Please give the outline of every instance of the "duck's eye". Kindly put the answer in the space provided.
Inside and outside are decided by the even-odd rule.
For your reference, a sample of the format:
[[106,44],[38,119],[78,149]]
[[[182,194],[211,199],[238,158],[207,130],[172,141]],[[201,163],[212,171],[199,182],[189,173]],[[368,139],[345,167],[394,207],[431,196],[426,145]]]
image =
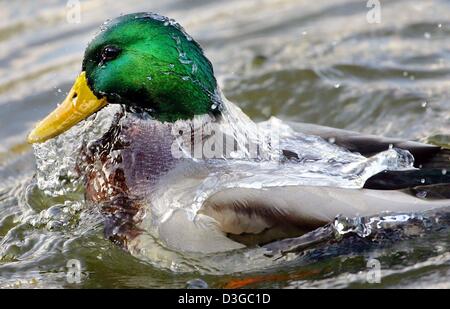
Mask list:
[[114,59],[118,56],[121,50],[119,47],[112,45],[108,45],[104,47],[101,54],[101,62],[103,62]]

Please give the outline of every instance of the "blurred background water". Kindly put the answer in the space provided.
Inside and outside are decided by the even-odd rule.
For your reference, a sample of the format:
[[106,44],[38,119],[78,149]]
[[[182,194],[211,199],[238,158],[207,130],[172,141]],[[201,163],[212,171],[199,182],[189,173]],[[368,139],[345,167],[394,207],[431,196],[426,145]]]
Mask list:
[[[381,1],[381,23],[369,23],[366,16],[369,11],[364,0],[263,0],[227,1],[211,0],[127,1],[81,0],[80,23],[74,22],[67,4],[75,1],[0,1],[0,287],[66,287],[66,262],[75,256],[83,261],[83,279],[80,287],[184,287],[190,279],[201,277],[212,287],[234,286],[229,283],[245,275],[205,276],[198,274],[178,274],[152,267],[130,256],[103,238],[100,219],[96,211],[81,211],[84,206],[76,192],[71,197],[51,198],[28,186],[35,170],[35,162],[32,150],[25,142],[26,135],[36,121],[42,118],[64,98],[80,69],[84,48],[103,21],[124,14],[139,11],[153,11],[176,19],[204,48],[214,67],[225,96],[240,107],[255,120],[264,120],[274,115],[284,120],[308,122],[375,134],[419,140],[436,139],[450,133],[450,48],[450,2],[445,0],[412,1],[395,0]],[[253,275],[250,286],[278,287],[373,287],[362,279],[368,256],[380,255],[384,265],[389,265],[380,287],[447,287],[450,278],[449,231],[445,226],[437,232],[397,246],[389,251],[354,252],[331,255],[318,250],[319,259],[308,258],[289,268],[277,268]],[[77,226],[78,220],[84,220],[83,229]]]

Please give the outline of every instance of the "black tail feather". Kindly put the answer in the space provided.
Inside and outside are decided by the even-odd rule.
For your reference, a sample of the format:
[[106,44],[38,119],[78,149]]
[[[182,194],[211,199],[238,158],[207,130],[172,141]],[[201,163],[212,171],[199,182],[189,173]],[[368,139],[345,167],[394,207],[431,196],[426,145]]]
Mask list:
[[447,170],[442,168],[435,168],[433,169],[423,169],[399,171],[384,171],[369,178],[364,184],[364,188],[380,190],[394,190],[441,184],[448,184],[448,189],[450,192],[450,168],[447,173]]

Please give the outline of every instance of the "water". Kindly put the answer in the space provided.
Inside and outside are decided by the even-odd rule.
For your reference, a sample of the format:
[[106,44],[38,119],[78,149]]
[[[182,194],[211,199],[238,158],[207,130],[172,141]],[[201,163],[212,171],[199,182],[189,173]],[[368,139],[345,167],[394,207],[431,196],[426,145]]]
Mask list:
[[[59,138],[36,150],[39,174],[33,179],[36,166],[34,153],[24,142],[27,131],[64,98],[79,70],[84,47],[99,25],[106,19],[133,11],[154,11],[176,19],[202,44],[213,64],[224,94],[256,121],[268,120],[272,115],[282,120],[310,122],[369,133],[415,139],[444,141],[449,132],[448,94],[449,56],[449,26],[446,22],[450,7],[444,0],[415,3],[408,1],[390,1],[382,4],[382,23],[367,24],[365,1],[274,1],[170,1],[148,4],[132,1],[123,4],[112,1],[83,1],[80,23],[67,23],[65,1],[52,1],[36,4],[1,3],[0,45],[0,195],[0,287],[184,287],[195,279],[201,279],[211,287],[241,287],[243,277],[255,287],[374,287],[366,281],[367,261],[376,257],[382,265],[382,287],[447,286],[450,272],[448,250],[448,215],[444,212],[386,218],[347,218],[348,234],[317,235],[325,240],[299,253],[289,253],[278,259],[268,258],[262,250],[244,250],[226,254],[189,256],[161,249],[158,255],[169,257],[160,260],[175,262],[171,265],[125,252],[104,238],[102,219],[98,209],[83,202],[81,186],[74,179],[74,159],[80,140]],[[65,136],[75,138],[77,130],[90,133],[82,135],[87,140],[99,136],[101,129],[108,126],[108,117],[96,116]],[[80,259],[83,270],[81,284],[73,285],[66,280],[67,263],[71,259]],[[358,188],[365,178],[357,177],[345,180],[332,178],[339,185]],[[310,143],[332,148],[332,143],[305,139]],[[355,155],[350,161],[367,165],[366,160]],[[383,166],[383,160],[375,161],[373,173]],[[269,184],[255,184],[254,178],[248,177],[247,186]],[[196,192],[207,193],[207,183]],[[275,167],[268,165],[267,174],[273,173]],[[392,149],[388,151],[397,159],[398,153]],[[318,178],[319,184],[331,178]],[[166,210],[163,198],[159,207]],[[300,178],[282,180],[300,182]]]

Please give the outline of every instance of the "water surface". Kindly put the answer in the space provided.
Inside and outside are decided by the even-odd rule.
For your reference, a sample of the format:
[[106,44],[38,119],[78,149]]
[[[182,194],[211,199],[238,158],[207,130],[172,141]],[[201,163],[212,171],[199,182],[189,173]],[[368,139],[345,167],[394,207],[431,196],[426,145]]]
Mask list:
[[[309,1],[293,0],[227,1],[173,0],[161,2],[82,0],[81,23],[68,23],[66,1],[0,1],[0,287],[185,287],[190,279],[201,278],[211,287],[249,287],[448,287],[450,272],[448,214],[427,214],[431,219],[418,219],[413,233],[388,234],[381,228],[376,242],[353,235],[333,238],[304,252],[286,257],[287,262],[250,273],[211,275],[195,272],[181,273],[155,267],[129,255],[103,237],[102,220],[97,210],[83,203],[81,189],[73,188],[70,195],[52,196],[34,186],[35,157],[25,138],[32,125],[62,101],[79,71],[85,46],[103,21],[121,14],[139,11],[152,11],[175,18],[201,43],[212,62],[225,95],[256,121],[265,120],[274,115],[283,120],[309,122],[368,133],[419,140],[439,140],[449,132],[450,28],[448,21],[450,6],[448,1],[386,1],[382,3],[380,24],[368,24],[366,1]],[[81,284],[71,284],[66,281],[67,261],[74,258],[82,261],[84,271]],[[368,284],[366,278],[367,262],[376,257],[383,268],[381,285]],[[231,264],[238,257],[231,255],[228,260]]]

